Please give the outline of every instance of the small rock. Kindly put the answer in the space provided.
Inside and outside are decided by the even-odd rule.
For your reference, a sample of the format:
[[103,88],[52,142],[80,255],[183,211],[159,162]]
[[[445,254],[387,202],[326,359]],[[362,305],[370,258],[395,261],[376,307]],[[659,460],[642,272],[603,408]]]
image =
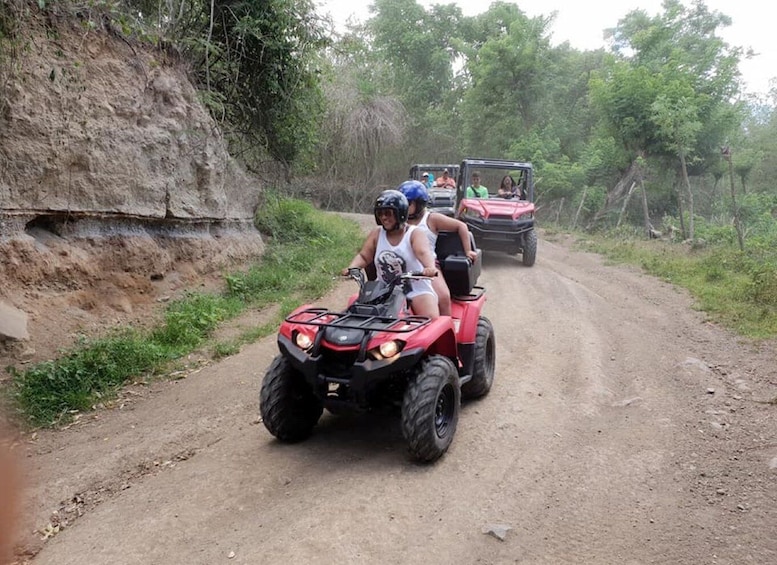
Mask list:
[[715,394],[715,389],[713,388],[707,388],[706,392],[708,393],[706,394]]
[[490,535],[501,541],[504,541],[506,537],[508,531],[512,529],[510,526],[502,524],[490,524],[482,527],[482,533],[485,534]]
[[33,358],[34,358],[36,354],[36,350],[32,348],[26,348],[22,353],[20,357],[20,362],[25,364],[31,362]]
[[627,407],[640,402],[642,401],[642,397],[633,397],[635,398],[626,399],[614,404],[615,407]]
[[236,554],[235,551],[230,551],[227,557],[229,558],[227,559],[231,559],[235,558]]

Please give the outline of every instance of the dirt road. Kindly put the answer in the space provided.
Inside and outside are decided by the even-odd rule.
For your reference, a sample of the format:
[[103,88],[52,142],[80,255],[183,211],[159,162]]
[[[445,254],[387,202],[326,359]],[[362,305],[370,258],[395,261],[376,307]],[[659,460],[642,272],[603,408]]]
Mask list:
[[[241,353],[179,380],[129,389],[118,407],[83,416],[78,424],[62,431],[41,431],[27,443],[28,512],[22,534],[35,564],[282,564],[290,563],[473,564],[477,563],[704,564],[777,563],[777,406],[766,402],[777,397],[777,368],[774,345],[755,347],[706,322],[685,294],[627,267],[606,266],[598,256],[573,251],[566,241],[541,239],[536,266],[526,269],[513,257],[486,254],[481,282],[490,297],[485,312],[496,328],[498,372],[490,396],[464,406],[452,449],[436,465],[418,466],[408,458],[396,419],[343,418],[325,414],[310,441],[295,445],[279,445],[258,420],[259,381],[277,350],[273,336],[244,349]],[[354,288],[345,282],[321,303],[338,308]],[[490,528],[505,534],[503,540],[483,532]]]

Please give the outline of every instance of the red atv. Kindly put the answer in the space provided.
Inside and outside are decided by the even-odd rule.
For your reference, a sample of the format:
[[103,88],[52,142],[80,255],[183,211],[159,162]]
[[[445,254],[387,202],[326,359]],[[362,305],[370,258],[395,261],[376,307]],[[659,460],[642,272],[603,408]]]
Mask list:
[[351,298],[345,312],[303,305],[291,313],[281,325],[278,336],[279,354],[268,368],[261,387],[260,408],[264,424],[273,435],[285,442],[301,441],[309,436],[325,408],[334,413],[347,411],[364,412],[391,406],[401,406],[401,428],[412,456],[421,461],[433,461],[442,456],[450,446],[457,426],[461,398],[475,398],[487,395],[493,382],[495,367],[495,338],[491,322],[480,314],[485,302],[485,288],[473,286],[480,270],[478,261],[473,265],[464,255],[457,233],[439,233],[437,251],[441,271],[452,291],[452,315],[432,319],[411,314],[406,296],[407,282],[419,276],[406,272],[389,285],[377,280],[367,280],[360,269],[350,269],[349,276],[359,284],[359,293]]

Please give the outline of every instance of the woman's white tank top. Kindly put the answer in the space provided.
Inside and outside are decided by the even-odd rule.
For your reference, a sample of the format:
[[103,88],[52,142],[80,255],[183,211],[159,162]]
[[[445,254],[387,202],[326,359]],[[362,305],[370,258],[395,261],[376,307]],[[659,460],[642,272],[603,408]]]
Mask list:
[[[424,267],[420,260],[414,254],[411,242],[411,235],[416,226],[408,226],[402,240],[396,245],[391,245],[387,238],[385,230],[381,229],[379,233],[374,262],[378,275],[384,282],[389,283],[404,272],[422,272]],[[411,299],[420,294],[434,294],[430,280],[412,280],[411,285],[412,290],[407,296]]]
[[375,255],[375,262],[378,274],[384,282],[389,283],[403,272],[423,271],[423,264],[416,257],[413,251],[411,243],[411,235],[416,226],[407,226],[407,229],[403,237],[397,245],[391,245],[387,238],[386,231],[381,229],[379,235]]
[[431,250],[436,260],[436,255],[435,248],[438,235],[432,231],[428,225],[428,218],[431,213],[427,210],[424,214],[417,227],[421,228],[425,233],[428,239],[430,244]]

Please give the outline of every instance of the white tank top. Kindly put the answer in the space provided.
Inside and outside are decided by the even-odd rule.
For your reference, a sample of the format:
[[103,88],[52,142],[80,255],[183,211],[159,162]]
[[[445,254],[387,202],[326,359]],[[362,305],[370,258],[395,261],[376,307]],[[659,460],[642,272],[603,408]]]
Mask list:
[[[391,245],[387,238],[385,229],[380,229],[376,249],[374,261],[378,275],[384,282],[389,283],[404,272],[418,272],[423,271],[423,265],[413,252],[411,242],[411,235],[416,226],[408,226],[404,236],[397,245]],[[408,294],[409,298],[425,293],[433,293],[430,280],[414,280],[411,284],[413,291]]]
[[417,227],[422,229],[425,233],[429,241],[432,252],[436,260],[436,255],[435,248],[438,235],[431,230],[428,225],[428,218],[431,213],[427,210],[424,214]]

